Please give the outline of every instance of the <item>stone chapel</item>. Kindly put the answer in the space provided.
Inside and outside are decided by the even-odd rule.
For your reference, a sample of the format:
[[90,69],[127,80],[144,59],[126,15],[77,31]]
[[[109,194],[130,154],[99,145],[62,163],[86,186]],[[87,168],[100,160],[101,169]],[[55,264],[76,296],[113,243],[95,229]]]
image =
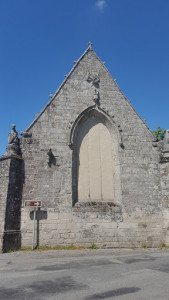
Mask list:
[[159,142],[122,92],[108,71],[104,64],[98,57],[89,42],[89,47],[81,56],[54,95],[49,102],[19,138],[14,124],[8,138],[9,144],[6,149],[6,154],[0,157],[0,247],[3,252],[22,247],[31,246],[33,225],[33,207],[25,205],[30,201],[40,201],[42,205],[36,211],[35,246],[42,245],[54,246],[61,245],[89,246],[93,242],[99,247],[141,247],[145,245],[149,247],[157,247],[163,243],[169,243],[169,131],[167,131],[164,142]]

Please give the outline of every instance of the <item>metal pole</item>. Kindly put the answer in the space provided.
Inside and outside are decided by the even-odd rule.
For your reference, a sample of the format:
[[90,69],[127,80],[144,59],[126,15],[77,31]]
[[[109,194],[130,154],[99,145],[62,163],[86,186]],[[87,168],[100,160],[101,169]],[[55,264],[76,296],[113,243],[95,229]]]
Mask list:
[[34,218],[33,227],[33,231],[32,244],[32,251],[34,249],[34,245],[35,231],[35,226],[36,212],[36,206],[34,209]]

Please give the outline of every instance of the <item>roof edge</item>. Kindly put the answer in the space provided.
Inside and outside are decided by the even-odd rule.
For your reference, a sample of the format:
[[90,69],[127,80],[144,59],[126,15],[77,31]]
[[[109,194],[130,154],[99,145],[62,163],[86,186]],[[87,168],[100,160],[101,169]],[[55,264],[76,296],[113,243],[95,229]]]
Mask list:
[[79,63],[83,58],[89,51],[93,51],[94,53],[94,50],[92,48],[90,42],[88,47],[85,51],[76,62],[72,69],[71,69],[69,73],[59,87],[56,91],[52,98],[47,104],[40,112],[38,115],[33,121],[26,129],[24,132],[28,132],[34,125],[45,111],[50,104],[54,101],[56,97],[59,93],[60,91],[63,87],[71,75],[78,65]]
[[134,111],[136,114],[140,119],[148,130],[152,136],[152,138],[156,138],[155,137],[152,130],[149,127],[144,121],[137,111],[135,109],[128,98],[125,95],[121,89],[118,85],[115,79],[114,79],[109,71],[105,65],[105,63],[103,63],[95,52],[92,47],[92,43],[90,41],[88,44],[89,46],[76,62],[75,64],[66,77],[59,87],[56,91],[52,98],[40,112],[36,118],[33,121],[26,129],[24,132],[28,132],[34,125],[45,111],[55,99],[71,75],[78,65],[79,63],[83,58],[89,51],[93,51],[97,58],[101,63],[109,74],[112,80],[116,85],[123,96],[125,100]]
[[133,110],[145,126],[148,130],[152,136],[152,138],[154,138],[156,140],[155,136],[153,132],[142,118],[136,110],[129,99],[127,98],[121,89],[118,85],[116,81],[115,83],[117,86],[119,90],[122,94],[125,99],[129,105]]
[[145,126],[148,130],[152,136],[152,138],[156,139],[155,138],[154,134],[153,132],[142,118],[136,110],[129,99],[127,98],[121,89],[118,85],[116,81],[116,79],[114,79],[112,75],[109,71],[105,64],[106,63],[103,63],[97,55],[96,53],[95,53],[97,57],[97,59],[101,62],[105,69],[108,73],[110,75],[111,79],[115,84],[119,90],[120,92],[123,96],[125,100],[133,110]]

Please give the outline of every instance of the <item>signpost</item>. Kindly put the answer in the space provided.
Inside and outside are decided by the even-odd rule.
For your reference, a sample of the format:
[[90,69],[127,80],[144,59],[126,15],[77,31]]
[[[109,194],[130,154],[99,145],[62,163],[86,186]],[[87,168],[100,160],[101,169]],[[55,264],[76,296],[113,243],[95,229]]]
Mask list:
[[25,207],[29,206],[34,207],[41,207],[42,206],[42,202],[41,201],[27,200],[25,202]]
[[34,214],[33,221],[34,219],[33,226],[33,230],[32,245],[32,250],[34,249],[34,245],[35,231],[35,227],[36,213],[37,207],[41,207],[42,206],[42,202],[41,201],[27,200],[25,202],[25,207],[34,207]]

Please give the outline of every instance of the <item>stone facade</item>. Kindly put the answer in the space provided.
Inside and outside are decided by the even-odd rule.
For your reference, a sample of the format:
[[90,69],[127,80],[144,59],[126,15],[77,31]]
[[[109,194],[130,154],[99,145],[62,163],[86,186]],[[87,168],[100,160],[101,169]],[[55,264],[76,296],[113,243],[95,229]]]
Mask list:
[[168,232],[169,224],[168,218],[169,200],[169,163],[168,140],[160,143],[134,109],[111,76],[106,68],[90,46],[76,63],[56,93],[52,96],[50,101],[27,129],[22,133],[22,137],[19,141],[19,150],[7,149],[7,154],[0,158],[0,186],[1,248],[5,251],[12,248],[31,245],[33,222],[33,212],[31,208],[24,206],[26,200],[42,201],[42,207],[38,209],[36,221],[36,245],[73,245],[89,246],[93,241],[100,247],[140,247],[144,244],[150,247],[155,247],[163,243],[169,243],[169,236]]

